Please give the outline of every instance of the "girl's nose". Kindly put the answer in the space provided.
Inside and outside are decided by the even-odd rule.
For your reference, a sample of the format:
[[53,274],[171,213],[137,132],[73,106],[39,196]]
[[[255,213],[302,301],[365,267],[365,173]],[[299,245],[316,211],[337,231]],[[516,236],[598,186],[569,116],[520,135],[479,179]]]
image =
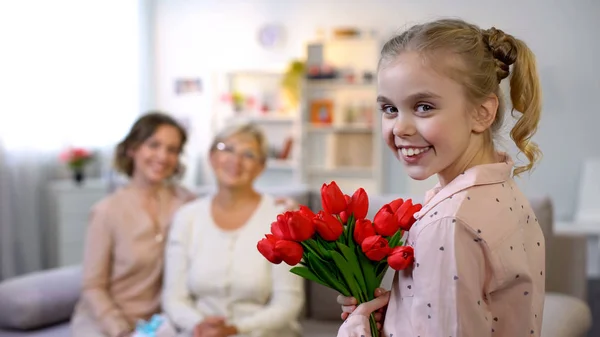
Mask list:
[[399,113],[395,121],[394,126],[392,130],[393,134],[398,137],[406,137],[414,135],[416,132],[416,127],[412,115],[405,114]]

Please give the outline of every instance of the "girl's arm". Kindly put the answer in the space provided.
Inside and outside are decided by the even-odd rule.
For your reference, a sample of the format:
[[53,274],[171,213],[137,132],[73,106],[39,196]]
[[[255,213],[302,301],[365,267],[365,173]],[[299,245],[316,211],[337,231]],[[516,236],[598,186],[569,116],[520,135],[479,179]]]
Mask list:
[[235,322],[234,325],[240,334],[246,335],[257,335],[261,331],[271,331],[281,329],[298,318],[303,306],[305,296],[303,279],[289,271],[290,267],[282,262],[281,264],[272,266],[272,282],[273,286],[271,298],[268,305],[253,315]]
[[484,337],[492,335],[492,317],[487,317],[488,310],[484,296],[484,285],[486,281],[486,266],[484,254],[486,243],[478,237],[477,233],[458,219],[451,217],[446,217],[420,228],[414,243],[415,253],[415,266],[413,270],[414,292],[411,321],[414,332],[422,337],[456,336],[467,337]]
[[192,224],[191,220],[187,215],[185,206],[175,214],[166,245],[165,252],[165,262],[164,277],[162,297],[162,306],[164,311],[171,320],[177,327],[186,331],[193,331],[197,324],[203,321],[205,317],[194,307],[192,297],[187,284],[189,268],[187,253]]
[[109,287],[112,266],[113,234],[107,216],[110,212],[108,210],[97,207],[91,211],[90,220],[86,236],[83,265],[82,298],[91,309],[93,316],[107,335],[112,336],[118,336],[125,332],[131,331],[131,327],[118,307],[117,307],[108,291]]

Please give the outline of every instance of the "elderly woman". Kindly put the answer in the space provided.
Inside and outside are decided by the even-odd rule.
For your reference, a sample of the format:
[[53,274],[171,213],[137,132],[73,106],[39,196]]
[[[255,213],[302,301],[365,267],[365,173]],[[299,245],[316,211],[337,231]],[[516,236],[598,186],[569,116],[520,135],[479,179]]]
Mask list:
[[161,289],[165,240],[174,212],[183,204],[195,198],[193,194],[178,184],[175,178],[181,171],[180,156],[187,139],[186,131],[168,114],[153,112],[142,116],[136,121],[127,135],[118,145],[115,152],[115,168],[130,178],[128,184],[103,199],[93,207],[88,225],[83,264],[83,287],[81,297],[75,311],[71,326],[73,337],[123,337],[131,334],[138,320],[150,318],[154,314],[160,312],[160,293]]
[[215,193],[185,205],[177,213],[167,242],[163,297],[163,309],[180,332],[181,336],[205,337],[246,336],[261,337],[300,336],[298,318],[303,305],[304,292],[302,279],[289,272],[290,267],[284,264],[272,265],[257,251],[256,244],[270,229],[270,225],[284,209],[272,196],[257,192],[252,184],[265,168],[267,145],[264,134],[254,124],[240,124],[228,127],[217,136],[210,149],[210,161],[219,185]]

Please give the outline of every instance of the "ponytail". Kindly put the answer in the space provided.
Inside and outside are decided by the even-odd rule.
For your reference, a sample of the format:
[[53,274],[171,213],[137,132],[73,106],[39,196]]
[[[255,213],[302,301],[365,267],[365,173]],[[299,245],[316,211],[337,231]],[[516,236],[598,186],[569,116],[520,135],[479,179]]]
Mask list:
[[531,141],[532,136],[536,133],[541,114],[541,108],[542,102],[540,83],[534,54],[525,43],[518,39],[514,39],[515,46],[517,51],[517,58],[514,64],[510,80],[510,94],[512,105],[512,115],[515,116],[515,110],[522,114],[512,129],[510,135],[518,148],[528,159],[529,163],[523,166],[517,166],[512,173],[517,176],[526,171],[530,171],[541,156],[541,152],[537,144]]

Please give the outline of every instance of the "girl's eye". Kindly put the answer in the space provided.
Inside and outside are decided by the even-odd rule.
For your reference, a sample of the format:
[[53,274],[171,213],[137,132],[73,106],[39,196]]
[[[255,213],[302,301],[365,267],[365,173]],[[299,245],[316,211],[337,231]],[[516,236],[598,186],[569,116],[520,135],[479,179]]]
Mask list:
[[425,113],[431,111],[429,110],[433,110],[433,106],[432,106],[428,104],[418,104],[416,107],[416,111],[420,113]]
[[383,113],[388,114],[393,114],[398,112],[397,108],[394,107],[390,105],[382,105],[380,109]]

